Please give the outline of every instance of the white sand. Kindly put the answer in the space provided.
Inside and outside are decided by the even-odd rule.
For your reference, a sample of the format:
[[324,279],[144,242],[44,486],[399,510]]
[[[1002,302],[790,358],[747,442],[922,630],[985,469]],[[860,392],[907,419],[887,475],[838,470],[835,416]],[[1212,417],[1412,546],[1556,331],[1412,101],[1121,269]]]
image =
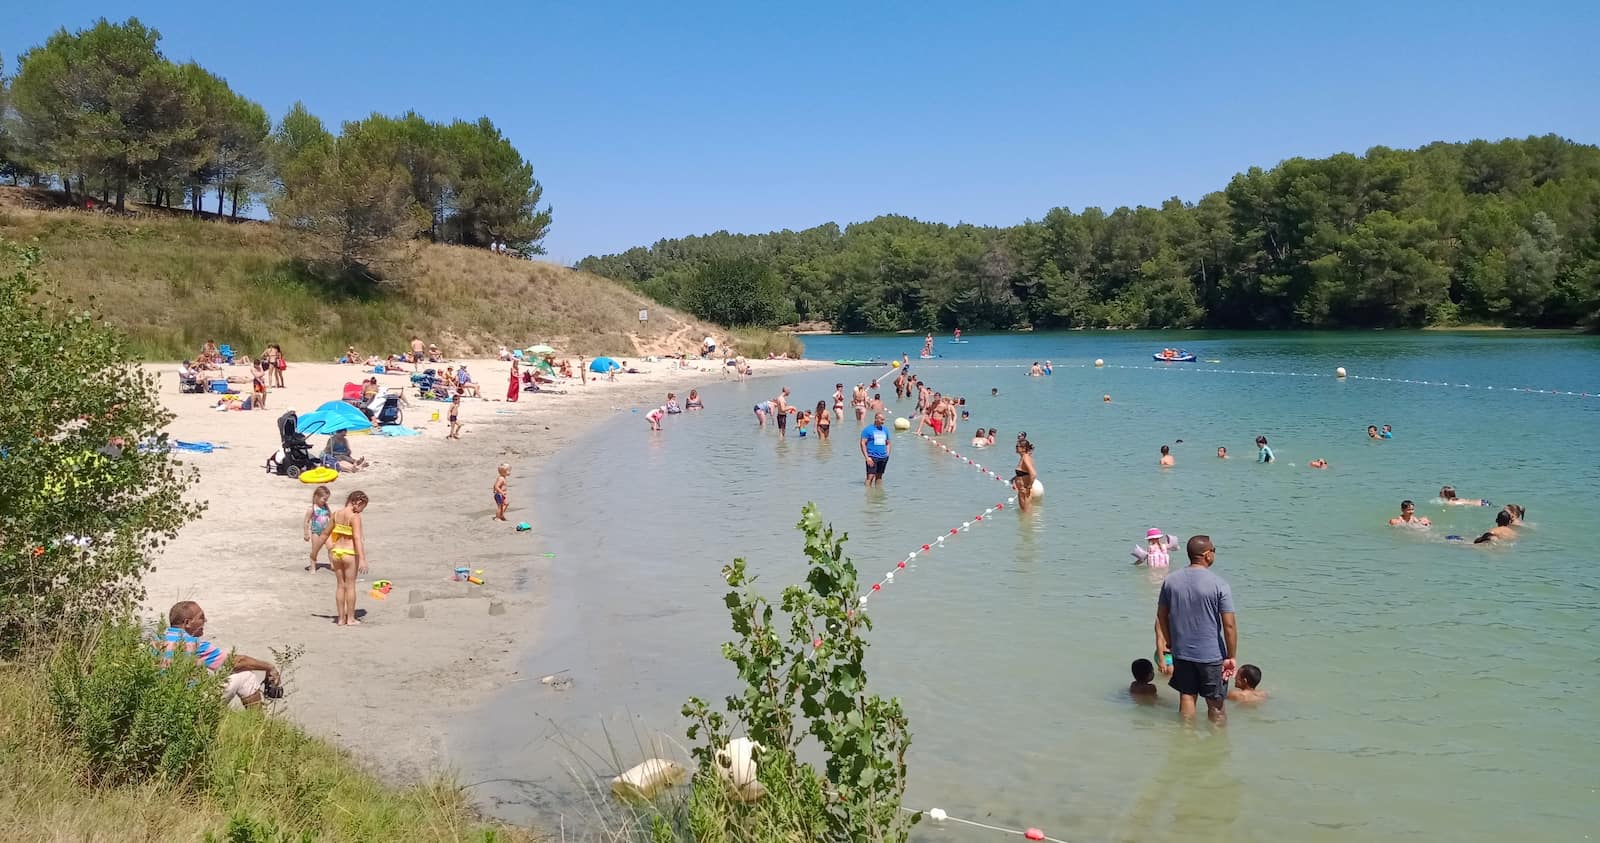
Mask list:
[[[151,366],[161,377],[162,398],[177,416],[168,430],[174,439],[211,441],[228,448],[185,458],[202,472],[193,494],[209,503],[205,514],[170,544],[147,579],[147,607],[154,616],[179,600],[196,599],[208,614],[207,638],[259,658],[272,659],[271,648],[304,647],[290,675],[282,710],[313,732],[335,740],[388,776],[407,780],[451,767],[442,723],[471,713],[489,690],[518,679],[515,656],[530,644],[546,601],[546,565],[560,561],[543,558],[538,504],[524,492],[545,457],[621,409],[660,404],[670,388],[683,400],[689,388],[722,381],[720,362],[691,362],[689,371],[630,359],[640,374],[557,383],[568,395],[524,394],[517,404],[503,402],[509,364],[486,360],[466,361],[484,390],[484,399],[463,401],[463,439],[446,441],[448,404],[410,399],[404,422],[423,431],[417,437],[349,436],[353,452],[373,465],[330,484],[335,508],[356,488],[372,498],[363,518],[371,571],[363,579],[357,607],[365,612],[361,627],[333,625],[333,575],[326,570],[309,573],[301,526],[314,487],[264,471],[265,460],[280,445],[275,422],[287,408],[307,413],[366,376],[357,366],[290,363],[284,389],[271,391],[266,411],[216,412],[214,396],[177,394],[176,366]],[[492,521],[495,468],[503,461],[512,464],[510,523]],[[758,376],[829,365],[812,361],[755,361]],[[449,579],[457,564],[485,571],[482,587]],[[365,584],[377,579],[389,579],[394,587],[386,600],[371,599]],[[408,616],[413,595],[422,602],[422,619]],[[379,376],[380,384],[407,385],[406,376]],[[505,614],[489,615],[490,601],[504,601]],[[534,524],[529,534],[513,531],[519,520]],[[227,375],[248,377],[247,369],[231,366]],[[312,436],[318,454],[327,437]],[[637,433],[650,435],[641,419]]]

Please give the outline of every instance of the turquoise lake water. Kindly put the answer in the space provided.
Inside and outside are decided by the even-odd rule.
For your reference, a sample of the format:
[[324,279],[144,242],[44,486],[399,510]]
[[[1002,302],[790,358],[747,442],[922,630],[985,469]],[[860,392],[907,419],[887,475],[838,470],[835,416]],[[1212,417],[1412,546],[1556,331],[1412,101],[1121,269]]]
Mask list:
[[[948,541],[872,599],[870,687],[903,700],[914,732],[907,805],[1080,841],[1250,840],[1585,840],[1600,823],[1600,584],[1595,565],[1600,399],[1546,391],[1600,393],[1600,338],[1506,333],[1219,334],[1117,333],[973,336],[921,362],[917,337],[806,337],[810,358],[913,358],[913,369],[943,393],[967,396],[973,420],[947,443],[1011,473],[1015,433],[1027,431],[1047,494],[1032,513],[1007,510]],[[609,741],[627,764],[640,759],[639,742],[661,732],[683,740],[679,707],[691,694],[719,700],[735,679],[717,648],[730,637],[719,567],[742,555],[773,592],[803,575],[797,514],[807,500],[850,537],[846,548],[870,583],[920,545],[1005,498],[1006,487],[910,435],[898,436],[883,490],[863,490],[854,419],[837,424],[831,444],[756,429],[751,404],[777,393],[778,380],[706,384],[704,413],[669,418],[659,435],[626,411],[553,460],[528,489],[557,554],[550,603],[527,674],[571,668],[575,686],[564,694],[532,682],[515,684],[478,714],[459,748],[469,777],[522,779],[478,788],[506,815],[543,821],[589,816],[569,768],[611,771]],[[1150,655],[1157,579],[1128,555],[1150,526],[1180,537],[1209,533],[1237,605],[1241,661],[1260,665],[1270,700],[1254,710],[1231,705],[1227,728],[1180,724],[1170,688],[1153,707],[1128,701],[1129,661]],[[802,408],[881,370],[841,367],[786,379]],[[1502,502],[1527,506],[1529,521],[1512,544],[1484,548],[1443,539],[1485,531]],[[1427,532],[1386,526],[1404,497],[1435,522]],[[1154,364],[1150,352],[1179,344],[1216,363]],[[1443,507],[1434,499],[1444,483],[1496,507]],[[997,452],[972,452],[969,431],[977,425],[999,428]],[[918,830],[918,839],[1005,839],[959,828]],[[1269,435],[1278,462],[1254,464],[1255,435]],[[1392,424],[1394,440],[1368,441],[1366,424]],[[1055,375],[1028,379],[1024,366],[1048,358]],[[1176,467],[1157,468],[1159,445],[1172,444]]]

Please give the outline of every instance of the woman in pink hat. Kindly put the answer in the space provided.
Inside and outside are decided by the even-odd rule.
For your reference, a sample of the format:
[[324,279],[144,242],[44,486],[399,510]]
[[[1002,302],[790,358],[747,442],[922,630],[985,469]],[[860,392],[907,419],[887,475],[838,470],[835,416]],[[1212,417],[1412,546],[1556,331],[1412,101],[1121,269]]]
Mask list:
[[1135,559],[1135,565],[1144,564],[1151,568],[1167,568],[1170,563],[1170,551],[1177,547],[1176,541],[1171,537],[1165,534],[1158,528],[1150,528],[1146,535],[1147,546],[1135,546],[1131,553]]

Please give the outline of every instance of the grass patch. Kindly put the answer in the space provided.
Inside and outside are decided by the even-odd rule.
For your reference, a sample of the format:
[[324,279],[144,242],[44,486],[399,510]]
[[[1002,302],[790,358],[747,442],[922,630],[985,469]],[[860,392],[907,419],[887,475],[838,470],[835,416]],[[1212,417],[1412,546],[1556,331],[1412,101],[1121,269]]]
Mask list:
[[800,359],[804,352],[804,344],[795,334],[754,328],[733,329],[731,334],[735,351],[751,359],[764,359],[771,355],[783,354],[790,358]]
[[[704,335],[725,336],[727,331],[664,306],[614,281],[547,263],[519,260],[472,248],[422,244],[400,274],[383,283],[322,275],[294,259],[286,231],[261,223],[229,224],[149,213],[126,217],[25,206],[16,188],[0,188],[0,238],[42,249],[41,271],[60,294],[82,304],[89,300],[132,340],[134,350],[146,359],[177,359],[193,355],[208,338],[255,355],[269,342],[281,343],[288,361],[332,359],[352,343],[363,353],[400,352],[415,334],[457,356],[486,355],[499,348],[546,342],[566,352],[634,357],[655,353],[698,352]],[[650,319],[641,325],[637,312],[647,308]]]
[[0,828],[6,841],[229,841],[235,843],[398,840],[461,843],[518,843],[535,839],[526,832],[481,822],[458,787],[447,779],[396,789],[358,768],[347,755],[281,719],[255,712],[227,711],[201,772],[187,781],[158,777],[135,784],[93,786],[84,753],[60,735],[48,695],[46,671],[41,664],[0,665]]

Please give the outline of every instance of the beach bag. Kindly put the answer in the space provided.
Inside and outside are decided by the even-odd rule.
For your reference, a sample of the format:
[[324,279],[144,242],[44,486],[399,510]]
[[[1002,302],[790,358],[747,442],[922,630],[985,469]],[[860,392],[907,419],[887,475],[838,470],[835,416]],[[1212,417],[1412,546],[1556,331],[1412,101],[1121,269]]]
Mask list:
[[277,362],[276,368],[281,371],[287,369],[286,361],[280,357]]

